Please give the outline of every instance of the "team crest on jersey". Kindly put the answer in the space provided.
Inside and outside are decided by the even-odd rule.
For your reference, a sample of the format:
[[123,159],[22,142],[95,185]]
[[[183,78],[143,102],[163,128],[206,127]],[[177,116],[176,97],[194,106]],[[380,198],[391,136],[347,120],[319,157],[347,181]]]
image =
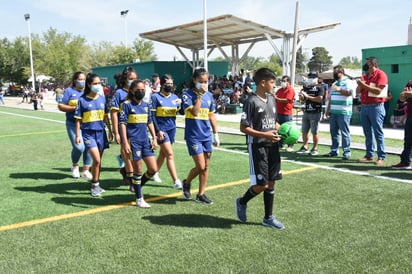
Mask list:
[[100,107],[103,108],[104,108],[105,104],[104,103],[100,103]]
[[192,145],[192,149],[195,151],[198,151],[199,147],[198,145]]
[[139,150],[140,151],[136,151],[136,156],[140,158],[141,156],[141,151]]
[[88,107],[91,108],[92,106],[92,104],[88,104]]
[[91,144],[91,140],[87,140],[86,139],[85,144],[90,145]]
[[263,175],[261,174],[257,174],[257,178],[259,181],[264,179]]

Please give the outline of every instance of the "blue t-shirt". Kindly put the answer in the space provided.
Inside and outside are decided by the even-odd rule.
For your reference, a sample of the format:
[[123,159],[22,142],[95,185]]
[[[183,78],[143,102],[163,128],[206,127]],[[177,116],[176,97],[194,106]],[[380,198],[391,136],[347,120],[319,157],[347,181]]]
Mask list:
[[[77,106],[79,98],[83,95],[83,91],[80,91],[71,87],[68,87],[64,92],[63,97],[61,100],[60,104],[72,106]],[[66,120],[71,122],[75,122],[74,113],[76,112],[66,112]]]
[[194,93],[193,89],[188,89],[183,95],[183,106],[185,113],[185,140],[198,141],[204,141],[211,140],[212,136],[211,131],[211,126],[209,118],[209,114],[215,112],[216,107],[215,102],[210,92],[206,92],[203,96],[201,105],[199,113],[197,116],[193,116],[190,111],[194,104],[198,96]]
[[105,129],[105,125],[104,120],[106,114],[107,116],[109,111],[106,104],[106,100],[104,96],[97,95],[97,97],[93,98],[86,96],[82,96],[78,101],[77,107],[73,118],[81,120],[81,130],[93,130],[97,131]]
[[148,104],[144,102],[137,103],[134,101],[126,100],[122,105],[119,118],[119,124],[125,124],[126,128],[127,136],[130,142],[144,144],[149,144],[149,139],[147,127],[148,124],[152,123],[152,118],[150,108]]
[[176,95],[172,93],[167,97],[160,93],[156,93],[152,95],[151,100],[152,100],[151,109],[153,113],[156,117],[157,124],[159,128],[158,130],[167,131],[176,127],[176,117],[177,113],[181,106],[181,99]]
[[126,99],[129,92],[123,89],[117,89],[111,101],[111,105],[110,110],[113,110],[120,111],[121,105]]

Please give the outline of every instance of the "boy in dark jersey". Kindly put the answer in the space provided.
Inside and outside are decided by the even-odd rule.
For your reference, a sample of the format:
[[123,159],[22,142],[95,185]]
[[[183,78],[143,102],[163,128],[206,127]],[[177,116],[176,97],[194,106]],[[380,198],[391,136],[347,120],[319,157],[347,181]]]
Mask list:
[[267,68],[262,68],[257,70],[254,76],[254,81],[257,87],[255,96],[249,97],[245,105],[240,124],[240,130],[247,135],[250,167],[250,181],[251,185],[242,197],[236,199],[236,212],[238,219],[242,222],[246,222],[247,218],[246,215],[247,203],[253,198],[264,191],[263,197],[265,213],[262,224],[275,229],[284,229],[284,225],[276,219],[273,213],[273,208],[275,192],[275,180],[279,180],[282,178],[281,167],[281,161],[278,143],[281,139],[277,132],[279,125],[276,121],[276,114],[275,99],[271,94],[275,84],[276,76],[274,72]]

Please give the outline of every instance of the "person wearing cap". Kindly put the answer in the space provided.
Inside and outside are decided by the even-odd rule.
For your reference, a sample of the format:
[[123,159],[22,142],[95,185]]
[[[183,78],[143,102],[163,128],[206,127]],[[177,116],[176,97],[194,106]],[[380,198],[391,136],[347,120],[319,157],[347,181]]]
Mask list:
[[152,83],[151,87],[152,89],[152,93],[156,93],[160,92],[161,86],[160,81],[159,74],[155,73],[152,76]]
[[[356,92],[360,94],[361,104],[361,111],[360,115],[365,141],[366,151],[364,157],[358,159],[359,162],[364,163],[374,163],[379,166],[384,165],[384,161],[386,157],[383,126],[385,115],[384,102],[387,95],[388,78],[385,72],[378,67],[378,59],[375,57],[367,57],[363,69],[366,73],[362,75],[361,79],[357,80],[357,85]],[[376,149],[377,151],[377,161],[373,157]]]
[[411,165],[411,158],[410,156],[412,148],[412,80],[407,83],[407,84],[403,91],[401,92],[400,96],[400,100],[407,103],[406,110],[407,116],[406,121],[404,125],[404,145],[403,150],[400,156],[400,163],[396,164],[397,165],[392,165],[392,169],[412,169]]
[[[304,113],[302,119],[302,136],[303,144],[299,151],[296,152],[299,154],[309,154],[313,156],[318,155],[318,145],[320,137],[319,134],[319,124],[321,119],[322,113],[322,103],[325,91],[323,87],[318,84],[318,76],[317,72],[311,72],[308,74],[308,78],[299,94],[299,98],[300,102],[304,105],[303,111]],[[310,152],[308,148],[309,138],[309,130],[311,131],[313,138],[313,146]]]

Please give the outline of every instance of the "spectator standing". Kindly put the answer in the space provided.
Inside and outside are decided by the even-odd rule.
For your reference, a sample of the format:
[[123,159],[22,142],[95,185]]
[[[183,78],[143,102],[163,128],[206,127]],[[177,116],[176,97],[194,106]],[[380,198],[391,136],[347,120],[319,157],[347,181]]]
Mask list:
[[[85,150],[85,146],[83,142],[77,143],[75,139],[76,133],[76,121],[74,115],[78,102],[79,98],[83,95],[83,91],[85,86],[85,74],[80,71],[74,73],[72,77],[71,86],[67,88],[64,92],[63,97],[61,101],[58,105],[59,110],[66,113],[66,121],[65,123],[68,136],[72,146],[71,157],[72,162],[71,173],[72,177],[75,178],[84,177],[82,178],[92,179],[92,175],[89,170],[92,163],[92,159],[89,153]],[[83,168],[82,173],[80,176],[79,167],[79,161],[83,155]],[[81,132],[79,137],[82,137]]]
[[94,197],[100,196],[105,190],[101,187],[99,182],[101,167],[101,162],[104,150],[105,149],[109,148],[109,145],[105,129],[105,124],[108,124],[108,114],[109,112],[104,95],[99,95],[104,93],[100,77],[96,74],[89,73],[86,78],[84,93],[79,99],[74,116],[76,120],[76,136],[75,140],[76,144],[84,143],[87,150],[93,159],[92,170],[91,195]]
[[[153,119],[159,146],[160,144],[160,151],[157,160],[157,166],[159,171],[165,160],[169,173],[172,178],[174,185],[173,185],[175,189],[182,189],[182,184],[177,175],[174,158],[173,145],[175,141],[176,129],[176,116],[181,106],[181,99],[173,93],[174,85],[172,75],[166,74],[160,77],[161,91],[152,95],[151,103],[151,110],[153,114]],[[158,177],[158,181],[162,181]],[[158,173],[154,174],[158,176]]]
[[31,95],[31,101],[33,105],[33,109],[36,110],[38,110],[39,95],[38,94],[36,91],[33,91]]
[[[274,97],[276,101],[277,121],[280,124],[293,120],[293,110],[295,95],[295,91],[293,87],[290,82],[290,77],[285,75],[281,79],[281,88],[276,91]],[[287,150],[289,152],[293,151],[294,144],[290,144],[292,145],[288,145]],[[280,140],[279,147],[283,149],[283,144]]]
[[[145,91],[144,82],[140,80],[134,80],[129,86],[129,90],[126,101],[122,105],[119,119],[122,142],[121,143],[123,154],[128,156],[132,160],[133,170],[133,176],[131,182],[133,188],[136,196],[136,206],[142,208],[149,208],[151,207],[143,198],[142,188],[145,184],[157,171],[156,159],[154,150],[158,147],[156,134],[152,118],[152,114],[149,105],[143,101]],[[145,162],[148,171],[143,175],[142,162]],[[149,139],[148,130],[152,137],[152,144]]]
[[351,156],[350,143],[351,143],[350,130],[350,122],[352,114],[352,110],[354,89],[352,82],[345,74],[343,66],[338,65],[333,68],[333,75],[335,82],[331,85],[329,102],[326,108],[325,114],[329,119],[330,130],[332,145],[331,143],[330,152],[324,155],[326,157],[335,157],[339,155],[339,148],[340,136],[342,139],[343,160],[349,160]]
[[[357,80],[358,85],[356,89],[356,93],[360,93],[361,105],[361,123],[365,137],[366,152],[364,157],[361,158],[357,161],[364,163],[374,162],[377,165],[384,165],[384,161],[386,157],[383,126],[385,115],[384,102],[387,95],[388,78],[385,72],[378,68],[378,59],[375,57],[368,57],[362,69],[366,72],[361,79]],[[374,140],[376,142],[377,154],[377,161],[374,160],[375,146]]]
[[276,121],[276,105],[274,97],[271,95],[275,84],[276,76],[274,72],[266,68],[262,68],[255,71],[254,80],[257,87],[255,96],[250,97],[246,103],[244,111],[241,117],[240,130],[247,135],[248,139],[250,171],[250,186],[241,198],[236,199],[235,204],[237,217],[243,223],[247,221],[246,211],[248,202],[259,194],[263,192],[264,210],[264,216],[262,225],[281,230],[285,228],[283,224],[277,220],[273,214],[273,209],[275,194],[275,181],[282,179],[281,166],[281,160],[278,143],[282,138],[276,133],[279,125]]
[[61,100],[62,102],[64,92],[62,88],[59,87],[61,86],[57,86],[54,91],[55,99],[57,103],[57,104],[61,103]]
[[5,105],[4,100],[4,96],[5,92],[3,88],[0,87],[0,105]]
[[[304,105],[302,121],[302,133],[303,145],[297,153],[302,154],[306,154],[308,153],[313,156],[318,155],[319,131],[319,124],[321,119],[322,111],[322,103],[324,95],[324,90],[322,86],[318,84],[318,76],[317,72],[311,72],[308,74],[308,78],[303,88],[299,94],[299,99]],[[310,152],[308,148],[309,138],[309,130],[311,131],[313,139],[313,146]]]
[[159,74],[155,73],[152,76],[152,82],[151,86],[152,90],[152,93],[156,93],[160,92],[160,87],[161,89]]
[[411,164],[411,156],[410,158],[412,147],[412,80],[407,83],[407,84],[403,91],[401,92],[400,96],[400,100],[407,103],[406,110],[407,116],[404,127],[404,145],[403,150],[400,156],[400,163],[396,164],[397,165],[392,165],[392,169],[411,169],[410,162]]
[[215,113],[216,107],[212,95],[208,90],[208,72],[203,68],[197,68],[192,75],[192,81],[189,89],[183,94],[183,105],[185,113],[185,131],[184,136],[189,153],[195,163],[195,167],[191,169],[186,179],[182,183],[183,194],[185,199],[191,199],[191,192],[190,194],[191,182],[199,175],[199,187],[196,202],[210,205],[214,203],[205,194],[206,186],[209,174],[209,166],[212,153],[212,136],[211,131],[213,131],[213,136],[214,142],[218,147],[220,143]]

